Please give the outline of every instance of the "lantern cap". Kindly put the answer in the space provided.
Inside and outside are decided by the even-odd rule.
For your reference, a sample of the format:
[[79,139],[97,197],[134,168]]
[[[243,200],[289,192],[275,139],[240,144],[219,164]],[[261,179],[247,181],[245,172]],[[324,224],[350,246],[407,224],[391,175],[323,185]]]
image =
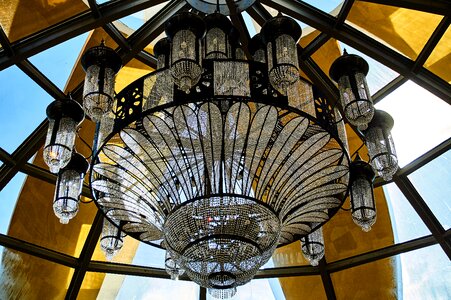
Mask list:
[[300,26],[296,21],[291,18],[284,16],[277,16],[267,21],[263,26],[260,32],[261,32],[262,38],[264,43],[267,44],[270,42],[275,41],[277,37],[282,36],[280,35],[286,34],[290,36],[297,42],[300,37],[302,33],[302,30]]
[[122,60],[120,56],[112,49],[104,45],[104,41],[98,46],[93,47],[87,50],[83,55],[81,59],[81,63],[85,72],[91,65],[97,65],[101,67],[110,68],[116,73],[119,71],[122,66]]
[[255,54],[256,51],[261,50],[265,50],[265,45],[263,42],[262,36],[259,32],[258,34],[254,35],[250,41],[249,46],[249,50],[251,55]]
[[382,110],[378,110],[376,109],[374,113],[374,115],[371,121],[368,125],[368,129],[367,128],[364,132],[368,130],[371,128],[377,127],[381,127],[385,129],[391,130],[392,129],[394,125],[394,121],[390,114]]
[[181,30],[189,30],[193,32],[195,36],[199,39],[203,37],[205,33],[205,23],[200,16],[190,12],[182,12],[173,16],[166,22],[165,27],[165,31],[170,40],[172,40],[176,33]]
[[165,37],[165,38],[160,39],[155,45],[153,49],[154,53],[155,56],[164,55],[169,55],[170,51],[170,42],[169,38]]
[[52,120],[60,119],[64,117],[68,117],[72,118],[75,122],[80,123],[82,122],[85,116],[84,110],[79,103],[71,99],[58,99],[54,101],[47,106],[46,113],[48,119],[54,119]]
[[329,76],[336,82],[338,82],[340,78],[344,75],[351,75],[357,73],[362,73],[366,76],[369,70],[369,66],[367,62],[361,57],[357,55],[353,54],[348,54],[345,49],[343,55],[336,59],[332,64],[329,71]]
[[204,20],[206,27],[207,31],[213,28],[218,28],[220,29],[227,34],[229,33],[232,27],[232,23],[231,22],[225,15],[215,12],[215,13],[210,14],[205,17]]
[[60,170],[60,172],[63,172],[69,170],[73,170],[80,174],[84,176],[87,172],[89,167],[89,163],[88,162],[83,155],[80,154],[74,151],[71,158],[69,162],[65,167]]
[[350,179],[351,183],[353,182],[358,178],[363,176],[366,177],[369,181],[373,182],[376,176],[376,175],[373,169],[370,164],[366,162],[361,159],[358,153],[355,159],[351,162],[350,167]]

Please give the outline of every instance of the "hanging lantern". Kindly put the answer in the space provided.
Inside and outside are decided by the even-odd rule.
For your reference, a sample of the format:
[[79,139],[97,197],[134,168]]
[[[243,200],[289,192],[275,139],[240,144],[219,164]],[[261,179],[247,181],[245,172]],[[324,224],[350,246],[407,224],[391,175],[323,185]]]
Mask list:
[[83,105],[87,115],[95,122],[100,122],[103,116],[109,112],[112,108],[114,99],[114,86],[115,76],[122,66],[122,62],[120,56],[112,49],[105,46],[103,40],[101,45],[88,49],[82,57],[81,63],[86,73],[84,84],[83,97]]
[[283,16],[277,16],[264,24],[261,30],[261,33],[263,40],[267,47],[268,67],[269,80],[272,86],[283,95],[287,95],[289,88],[296,83],[299,78],[299,67],[297,49],[297,42],[302,33],[301,28],[297,22],[290,18]]
[[228,34],[232,27],[230,20],[225,16],[221,14],[217,13],[207,15],[204,19],[205,23],[207,32],[206,33],[204,46],[205,56],[206,59],[227,59],[230,55],[231,47],[229,41]]
[[197,84],[202,73],[202,68],[200,65],[200,39],[204,36],[205,30],[205,25],[203,20],[198,16],[189,12],[184,12],[176,15],[167,21],[165,30],[167,35],[172,42],[171,59],[172,64],[171,67],[172,75],[177,86],[180,89],[186,93],[189,93],[190,89]]
[[165,268],[166,272],[170,275],[172,280],[178,280],[180,276],[184,274],[184,269],[180,267],[180,266],[172,257],[168,250],[167,252],[166,250],[165,263]]
[[398,168],[398,162],[393,139],[391,133],[391,129],[393,128],[394,122],[393,118],[386,112],[381,110],[375,110],[374,116],[372,120],[368,125],[368,128],[364,132],[366,144],[371,161],[371,165],[378,175],[382,177],[385,181],[389,181],[396,172]]
[[319,262],[323,257],[325,253],[324,242],[322,230],[322,227],[320,227],[308,235],[300,239],[302,245],[301,248],[303,254],[305,258],[309,261],[312,266],[318,266]]
[[330,77],[338,83],[341,104],[346,118],[350,124],[357,126],[359,130],[365,130],[373,117],[374,113],[374,108],[370,93],[367,85],[366,78],[369,68],[368,64],[362,57],[352,54],[348,54],[345,49],[342,56],[335,60],[330,69]]
[[75,217],[79,209],[79,199],[82,190],[84,177],[88,169],[89,164],[85,158],[80,154],[74,153],[71,159],[67,165],[59,171],[53,205],[53,209],[55,214],[59,219],[62,224],[67,224],[69,220]]
[[49,166],[50,172],[57,174],[61,168],[65,167],[69,162],[71,158],[76,136],[76,132],[77,126],[81,123],[84,118],[84,113],[82,107],[76,102],[70,99],[54,100],[47,108],[46,112],[49,123],[47,135],[43,153],[45,163]]
[[169,39],[167,38],[161,38],[155,45],[153,49],[154,50],[154,54],[157,59],[157,70],[160,70],[164,68],[169,68],[170,50],[171,44]]
[[252,56],[253,60],[258,62],[265,63],[266,63],[266,56],[265,45],[260,34],[256,34],[251,40],[249,44],[249,49],[250,53]]
[[103,228],[100,240],[100,246],[104,253],[107,260],[111,261],[115,254],[122,248],[123,244],[123,239],[124,235],[119,228],[112,223],[106,218],[104,218],[103,223]]
[[358,153],[356,159],[350,164],[350,186],[351,212],[353,221],[362,228],[363,231],[367,232],[371,230],[371,226],[375,224],[376,220],[376,209],[373,190],[373,182],[375,178],[375,174],[371,166],[360,158]]

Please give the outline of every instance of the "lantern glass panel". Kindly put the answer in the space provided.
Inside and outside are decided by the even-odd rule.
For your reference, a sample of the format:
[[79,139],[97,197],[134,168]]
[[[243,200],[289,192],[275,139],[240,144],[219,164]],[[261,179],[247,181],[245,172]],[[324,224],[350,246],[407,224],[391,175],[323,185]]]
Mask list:
[[118,228],[108,220],[109,219],[104,218],[103,227],[102,233],[100,241],[100,247],[104,252],[107,260],[111,260],[116,253],[122,248],[123,244],[122,234]]
[[264,63],[266,62],[265,51],[262,49],[260,49],[256,51],[253,56],[254,61],[255,61],[259,62]]
[[206,56],[205,58],[210,59],[227,59],[227,53],[226,34],[221,29],[217,28],[212,28],[207,32],[205,40],[205,44]]
[[179,88],[189,94],[189,89],[195,85],[199,81],[202,70],[197,61],[197,39],[194,33],[188,30],[180,30],[175,35],[172,42],[172,60],[173,64],[171,69],[175,82]]
[[376,221],[376,211],[373,192],[373,187],[371,183],[368,179],[364,177],[359,177],[352,183],[351,190],[352,216],[353,221],[362,228],[363,231],[368,232],[375,223]]
[[79,207],[79,197],[81,193],[83,178],[76,170],[64,170],[59,174],[53,207],[55,214],[60,220],[61,224],[67,224],[69,220],[75,217],[78,211]]
[[95,122],[99,122],[103,116],[109,112],[112,108],[114,96],[114,82],[115,72],[110,68],[103,68],[96,65],[91,65],[86,71],[86,75],[84,83],[84,102],[83,104],[86,112]]
[[387,128],[381,127],[370,127],[365,133],[366,140],[366,144],[368,149],[369,156],[371,157],[371,164],[373,168],[377,173],[380,176],[387,181],[391,180],[393,176],[397,170],[398,166],[398,162],[394,145],[394,141],[390,132]]
[[[287,89],[299,79],[299,70],[296,43],[292,37],[286,34],[284,34],[276,38],[275,43],[275,56],[277,63],[272,67],[272,56],[269,64],[269,70],[270,68],[269,76],[272,86],[284,95],[287,95]],[[272,49],[269,50],[273,43],[268,43],[268,51],[268,56],[272,55]]]
[[356,73],[354,77],[356,82],[358,97],[358,99],[356,98],[352,87],[350,78],[347,75],[340,77],[338,84],[340,93],[341,104],[344,110],[346,117],[351,124],[357,126],[361,130],[365,130],[373,117],[374,113],[374,110],[364,73]]
[[75,142],[77,122],[71,118],[67,117],[64,117],[59,120],[49,120],[49,125],[43,154],[44,160],[49,167],[50,171],[55,174],[59,172],[59,170],[67,165],[71,158],[73,146]]

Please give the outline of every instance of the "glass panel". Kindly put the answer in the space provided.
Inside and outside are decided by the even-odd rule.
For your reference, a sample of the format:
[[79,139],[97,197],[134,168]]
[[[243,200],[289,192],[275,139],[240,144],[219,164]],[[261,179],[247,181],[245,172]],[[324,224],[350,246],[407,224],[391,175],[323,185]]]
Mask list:
[[[80,209],[76,217],[66,225],[61,224],[53,211],[54,185],[29,176],[26,179],[12,215],[8,231],[8,235],[12,236],[37,245],[70,255],[78,257],[82,249],[87,236],[91,227],[92,221],[97,210],[94,203],[86,204],[80,204]],[[42,164],[42,151],[37,155],[35,163]]]
[[399,276],[397,270],[399,266],[395,258],[386,258],[370,263],[362,265],[331,274],[332,281],[337,298],[338,299],[398,299],[398,293],[397,288]]
[[451,64],[451,28],[450,26],[440,40],[427,60],[424,66],[430,71],[436,74],[449,83],[451,83],[451,72],[449,72],[449,67]]
[[378,39],[383,43],[390,46],[414,61],[443,17],[441,16],[424,12],[391,6],[371,3],[360,1],[356,1],[353,5],[346,21],[346,23],[360,30],[370,36]]
[[[327,299],[324,288],[322,282],[321,278],[318,274],[318,276],[306,276],[290,277],[278,278],[270,279],[269,281],[272,289],[272,293],[268,292],[268,298],[259,298],[257,297],[248,299],[270,299],[281,300],[288,299],[286,300],[297,299],[306,299],[325,300]],[[278,292],[277,282],[282,289],[283,293]],[[274,288],[274,284],[276,288]]]
[[402,299],[406,300],[425,299],[450,299],[451,295],[451,274],[450,263],[448,258],[439,245],[436,245],[406,253],[400,255],[402,274],[399,279],[401,281],[402,276]]
[[1,24],[3,29],[11,42],[16,41],[29,35],[56,24],[89,9],[89,8],[82,0],[70,1],[33,1],[11,0],[9,1],[0,1],[0,10],[2,13]]
[[395,243],[398,243],[407,241],[424,236],[429,235],[429,231],[418,215],[407,200],[404,195],[394,183],[391,183],[383,186],[389,207],[395,239]]
[[448,151],[408,176],[408,177],[412,182],[429,207],[445,229],[449,229],[451,226],[451,203],[449,200],[449,195],[451,195],[451,185],[449,184],[451,181],[451,150]]
[[339,12],[343,4],[343,0],[306,0],[302,1],[305,2],[317,8],[334,16],[338,15]]
[[73,274],[74,269],[61,265],[30,255],[6,248],[0,248],[1,252],[0,271],[0,299],[64,299]]
[[30,61],[42,72],[57,86],[63,91],[66,83],[66,82],[71,72],[89,33],[85,33],[44,51],[30,58]]
[[79,295],[80,299],[129,299],[178,299],[195,300],[199,299],[199,286],[193,282],[178,280],[180,281],[174,281],[167,279],[163,279],[126,275],[122,275],[88,272],[85,277]]
[[381,101],[375,105],[377,109],[381,109],[389,113],[394,118],[394,126],[392,130],[392,134],[394,141],[400,167],[404,166],[436,146],[450,137],[451,129],[451,106],[428,91],[417,85],[411,81],[408,81],[390,94]]
[[0,130],[2,137],[0,140],[0,146],[11,154],[35,128],[43,121],[46,116],[45,111],[47,106],[52,100],[50,96],[33,81],[15,66],[13,66],[0,72]]
[[371,95],[373,95],[382,88],[394,79],[400,75],[394,71],[386,66],[380,63],[372,58],[349,46],[341,42],[339,42],[340,47],[342,51],[342,53],[345,48],[349,54],[354,54],[358,55],[364,59],[368,63],[369,67],[369,71],[366,78]]
[[0,232],[6,235],[10,222],[17,200],[19,194],[22,188],[26,175],[22,173],[17,173],[12,179],[0,192]]
[[[113,262],[130,264],[150,267],[165,268],[165,250],[160,248],[155,247],[141,242],[131,237],[127,236],[124,240],[124,245],[122,249],[114,256],[112,260]],[[101,261],[108,261],[103,254],[99,257]]]

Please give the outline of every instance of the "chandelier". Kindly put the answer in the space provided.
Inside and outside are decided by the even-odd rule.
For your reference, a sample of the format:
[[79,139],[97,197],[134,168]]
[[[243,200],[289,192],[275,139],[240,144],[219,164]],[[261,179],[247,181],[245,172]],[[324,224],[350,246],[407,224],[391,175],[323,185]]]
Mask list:
[[[268,21],[250,42],[248,58],[238,40],[237,31],[227,17],[219,12],[228,13],[226,1],[212,2],[188,1],[194,7],[209,14],[203,18],[187,11],[173,16],[166,24],[166,36],[153,47],[158,62],[157,70],[136,81],[114,96],[114,75],[120,70],[120,58],[113,50],[103,45],[89,49],[84,55],[83,66],[86,72],[84,106],[86,114],[98,124],[90,172],[90,185],[95,203],[106,217],[102,239],[102,248],[110,258],[122,245],[125,234],[152,245],[166,249],[165,268],[173,279],[185,273],[191,280],[208,289],[211,295],[218,298],[227,298],[236,294],[236,287],[246,284],[271,257],[276,248],[301,239],[303,253],[314,266],[325,255],[321,227],[336,213],[350,192],[353,220],[367,231],[375,222],[375,207],[372,190],[375,168],[380,176],[390,178],[396,170],[396,158],[390,132],[394,120],[386,120],[386,113],[374,112],[365,79],[368,66],[357,58],[346,53],[331,68],[331,77],[338,82],[345,119],[357,120],[354,124],[371,138],[371,166],[358,157],[351,167],[343,119],[338,110],[322,95],[321,91],[299,76],[297,42],[301,35],[301,28],[294,20],[280,15]],[[78,112],[82,107],[70,99],[56,100],[48,116],[51,123],[45,149],[46,160],[65,189],[58,188],[54,207],[64,224],[75,215],[86,167],[67,172],[74,163],[72,158],[81,156],[73,151],[76,125],[83,119]],[[255,1],[236,1],[238,5],[249,6]]]

